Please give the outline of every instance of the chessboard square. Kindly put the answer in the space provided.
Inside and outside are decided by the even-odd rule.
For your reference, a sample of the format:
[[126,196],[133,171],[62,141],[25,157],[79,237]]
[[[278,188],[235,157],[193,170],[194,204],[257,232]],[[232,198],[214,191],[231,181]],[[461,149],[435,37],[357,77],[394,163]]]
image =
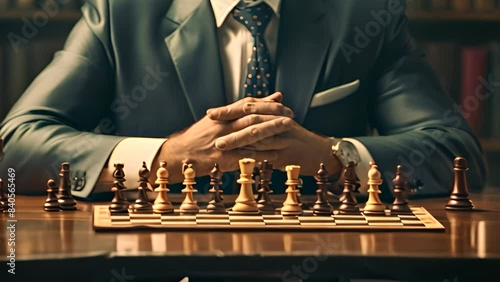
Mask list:
[[129,221],[112,221],[112,225],[114,226],[129,225],[132,223]]
[[317,216],[299,216],[298,219],[302,222],[308,222],[327,223],[333,223],[335,219],[329,216],[327,217],[320,216],[316,217]]
[[119,216],[111,215],[111,220],[114,221],[124,221],[128,222],[130,221],[130,217],[127,215],[123,216],[121,215]]
[[165,225],[170,226],[168,225],[183,226],[195,226],[197,225],[196,221],[163,221],[162,220],[161,225]]
[[190,221],[195,222],[196,220],[196,215],[162,215],[161,220],[164,221],[181,222],[186,221]]
[[235,215],[231,215],[230,218],[231,222],[262,222],[262,216],[253,216]]
[[212,219],[216,220],[229,219],[229,214],[197,214],[196,217],[197,220],[208,220]]
[[273,220],[267,221],[269,220],[264,220],[265,225],[274,225],[285,226],[283,225],[295,226],[300,225],[300,221],[296,220],[286,220],[281,221]]
[[301,226],[308,227],[314,227],[321,228],[332,227],[336,225],[336,223],[334,222],[330,222],[326,223],[326,222],[321,223],[317,222],[301,222]]
[[366,216],[366,220],[369,222],[399,222],[402,220],[398,217],[380,216]]
[[161,214],[136,214],[132,213],[131,215],[130,213],[130,218],[133,219],[142,219],[146,220],[151,219],[159,219],[161,218]]
[[365,220],[365,216],[361,214],[359,215],[345,215],[337,214],[333,216],[335,219],[336,220]]
[[413,215],[401,215],[397,216],[401,219],[408,220],[419,220],[418,217],[412,214]]
[[405,225],[401,222],[369,222],[368,225],[373,226],[402,226]]
[[262,218],[265,220],[282,220],[283,218],[284,217],[280,214],[275,214],[271,215],[262,215]]
[[201,225],[230,225],[230,223],[229,218],[227,219],[198,219],[196,220],[196,224]]
[[335,219],[336,226],[337,225],[368,225],[368,222],[364,220],[339,220]]
[[161,220],[158,218],[156,219],[131,219],[130,222],[132,224],[140,224],[138,225],[146,224],[150,225],[151,224],[161,224]]
[[411,221],[403,220],[401,221],[403,225],[421,226],[425,226],[425,224],[419,221]]
[[256,222],[257,221],[251,222],[244,222],[246,221],[240,222],[234,222],[231,218],[230,225],[241,226],[265,226],[265,225],[264,221]]

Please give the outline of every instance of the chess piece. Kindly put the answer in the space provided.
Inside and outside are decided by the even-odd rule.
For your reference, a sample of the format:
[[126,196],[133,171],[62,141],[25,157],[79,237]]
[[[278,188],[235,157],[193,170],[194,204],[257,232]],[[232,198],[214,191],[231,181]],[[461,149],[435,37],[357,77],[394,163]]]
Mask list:
[[253,170],[255,166],[255,160],[249,158],[239,159],[240,173],[240,177],[237,181],[238,184],[240,184],[240,191],[238,196],[232,209],[233,212],[241,213],[245,213],[258,214],[259,212],[256,201],[254,197],[253,190],[253,185],[255,181],[251,178]]
[[222,172],[219,168],[218,162],[214,166],[210,173],[210,183],[212,187],[209,191],[212,195],[212,199],[209,202],[206,208],[208,213],[224,213],[226,212],[224,204],[222,201],[221,194],[223,191],[219,188],[222,184],[221,178],[222,176]]
[[44,210],[50,212],[56,211],[60,211],[59,203],[57,197],[56,192],[58,188],[57,183],[53,179],[49,179],[47,183],[47,191],[48,195],[46,200],[45,201],[44,206]]
[[369,179],[367,183],[369,187],[367,191],[369,195],[368,199],[363,210],[363,213],[369,215],[384,215],[386,206],[382,202],[379,197],[380,191],[379,187],[383,182],[382,178],[377,166],[374,162],[370,162],[371,169],[368,172],[368,179]]
[[393,180],[394,191],[395,199],[392,205],[391,210],[391,214],[410,214],[411,210],[408,205],[407,197],[409,190],[409,183],[404,173],[402,165],[398,165],[396,169],[396,176]]
[[70,163],[66,162],[61,164],[61,169],[59,175],[60,182],[59,183],[58,193],[57,198],[58,196],[58,202],[61,210],[65,211],[72,210],[76,210],[76,202],[73,197],[71,193],[70,170]]
[[173,206],[169,199],[167,193],[171,191],[167,186],[168,182],[169,172],[166,167],[167,163],[163,161],[160,164],[160,168],[158,169],[156,174],[157,176],[155,183],[160,186],[154,190],[158,193],[153,205],[153,211],[160,214],[173,212],[174,210]]
[[150,171],[148,169],[144,161],[143,164],[139,171],[139,180],[138,193],[138,197],[135,202],[132,206],[131,211],[133,213],[153,213],[152,205],[149,200],[147,193],[149,181],[148,179]]
[[299,192],[298,186],[303,183],[299,177],[301,167],[297,165],[287,165],[286,168],[287,176],[287,180],[284,184],[288,186],[284,193],[287,193],[287,197],[282,206],[281,211],[281,215],[302,215],[302,209],[301,204],[298,199],[297,195]]
[[257,163],[253,170],[252,175],[252,179],[254,180],[253,189],[253,193],[256,198],[257,203],[260,199],[261,195],[262,194],[258,193],[259,188],[260,176],[260,171]]
[[259,177],[259,185],[258,194],[259,194],[257,207],[261,213],[266,214],[274,213],[275,208],[270,198],[269,194],[273,192],[270,187],[272,175],[273,168],[273,164],[269,163],[266,159],[260,164]]
[[331,215],[333,211],[333,207],[330,204],[327,197],[327,193],[328,187],[332,184],[328,180],[328,173],[323,163],[321,163],[320,168],[317,173],[316,178],[318,188],[316,191],[317,199],[313,207],[313,213],[319,215]]
[[111,190],[115,194],[113,198],[109,207],[109,211],[112,213],[124,213],[128,212],[128,207],[130,203],[124,198],[123,194],[123,190],[126,189],[124,182],[126,181],[125,176],[124,169],[124,164],[120,163],[114,164],[115,169],[113,173],[114,180],[112,189]]
[[3,187],[4,189],[4,184],[2,179],[0,177],[0,212],[9,210],[8,209],[8,200],[4,192]]
[[180,191],[185,194],[185,198],[181,204],[179,210],[183,213],[198,213],[199,209],[198,205],[194,198],[194,193],[199,192],[195,189],[193,187],[196,183],[195,179],[196,173],[194,169],[192,168],[192,164],[185,164],[184,162],[182,170],[184,177],[183,185],[186,187]]
[[344,181],[343,200],[339,208],[339,214],[347,214],[356,215],[361,214],[360,210],[357,204],[357,202],[354,196],[354,191],[358,183],[357,177],[355,171],[355,166],[356,166],[355,162],[351,161],[345,168],[344,173]]
[[454,175],[455,173],[454,182],[454,186],[448,202],[445,206],[446,210],[457,211],[465,211],[474,209],[473,203],[469,200],[468,187],[466,176],[466,171],[468,170],[468,166],[465,158],[461,157],[454,158]]

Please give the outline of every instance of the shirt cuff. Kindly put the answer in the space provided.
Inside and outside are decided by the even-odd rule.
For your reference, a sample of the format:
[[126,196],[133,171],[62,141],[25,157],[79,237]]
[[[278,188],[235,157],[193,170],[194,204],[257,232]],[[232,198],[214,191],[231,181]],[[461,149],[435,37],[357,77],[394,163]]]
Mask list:
[[151,169],[154,160],[163,143],[168,139],[158,138],[144,138],[130,137],[124,139],[117,144],[113,150],[105,167],[102,172],[95,189],[98,192],[109,192],[111,189],[114,181],[113,174],[115,169],[114,164],[117,163],[123,163],[126,181],[124,183],[127,188],[136,188],[139,184],[139,174],[138,174],[143,162],[146,162],[148,169]]
[[357,165],[355,171],[358,178],[359,178],[360,184],[359,192],[363,194],[367,193],[368,186],[367,181],[368,183],[368,172],[370,168],[370,162],[374,161],[372,156],[368,150],[359,140],[351,138],[343,138],[343,140],[351,142],[356,148],[360,157],[360,161]]

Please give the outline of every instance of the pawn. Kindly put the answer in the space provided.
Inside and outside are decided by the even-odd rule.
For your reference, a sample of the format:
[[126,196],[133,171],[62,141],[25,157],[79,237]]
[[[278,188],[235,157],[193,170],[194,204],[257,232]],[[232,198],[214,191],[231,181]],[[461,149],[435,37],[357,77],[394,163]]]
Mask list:
[[407,197],[409,190],[409,183],[404,173],[402,165],[398,165],[396,169],[396,176],[393,181],[395,199],[391,208],[391,214],[410,214],[411,210],[408,205]]
[[199,192],[195,189],[193,187],[196,183],[195,179],[196,173],[194,169],[192,168],[192,164],[183,164],[183,168],[182,170],[184,177],[183,185],[186,187],[180,191],[185,194],[185,198],[181,204],[179,210],[183,213],[199,213],[199,207],[196,200],[194,198],[194,193]]
[[466,174],[468,167],[466,159],[462,157],[458,157],[454,159],[454,175],[455,173],[454,181],[454,186],[448,202],[445,206],[446,210],[457,211],[466,211],[474,209],[473,205],[469,198],[468,189]]
[[113,186],[111,190],[115,194],[113,198],[109,207],[109,211],[112,213],[126,213],[128,209],[129,203],[123,196],[123,190],[126,189],[124,182],[126,181],[125,176],[124,169],[124,164],[120,163],[116,163],[118,164],[114,164],[115,170],[113,173],[114,180]]
[[224,213],[226,212],[224,204],[221,197],[222,190],[219,188],[222,184],[221,178],[222,176],[222,172],[219,168],[218,162],[214,166],[210,173],[210,183],[212,186],[209,192],[212,193],[212,198],[207,205],[206,209],[208,213]]
[[343,200],[339,208],[339,213],[349,215],[360,215],[361,213],[356,200],[354,196],[354,192],[358,183],[357,177],[355,171],[356,163],[352,161],[345,167],[344,174],[344,183],[343,196]]
[[44,210],[49,212],[60,211],[57,195],[56,197],[57,185],[57,184],[53,179],[49,179],[47,183],[47,191],[48,195],[46,200],[45,201],[44,206]]
[[0,177],[0,212],[3,211],[7,211],[8,209],[8,201],[3,189],[4,186],[3,181]]
[[369,197],[365,206],[362,213],[369,215],[385,215],[385,206],[382,202],[379,197],[380,192],[379,186],[383,183],[382,179],[381,174],[378,170],[378,166],[374,162],[370,162],[371,167],[368,173],[368,181],[369,189],[367,190]]
[[163,161],[160,164],[160,168],[158,169],[156,174],[157,176],[155,183],[160,186],[154,190],[158,193],[153,206],[153,211],[160,214],[173,212],[174,210],[173,206],[169,199],[167,193],[171,191],[168,189],[167,184],[169,183],[168,179],[169,173],[166,167],[167,163]]
[[328,186],[332,185],[328,180],[328,173],[323,163],[321,163],[320,168],[317,173],[316,179],[318,188],[316,191],[317,199],[313,207],[314,214],[321,215],[331,215],[333,211],[333,208],[328,201],[327,194]]
[[59,205],[61,210],[76,210],[76,202],[73,197],[71,193],[70,170],[70,165],[67,161],[61,164],[61,169],[59,175],[60,182],[58,190],[58,196],[57,194]]
[[147,193],[149,181],[148,179],[149,175],[149,170],[148,170],[145,162],[144,161],[139,173],[139,181],[140,183],[138,189],[138,197],[135,202],[132,206],[131,213],[153,213],[152,205],[149,200]]

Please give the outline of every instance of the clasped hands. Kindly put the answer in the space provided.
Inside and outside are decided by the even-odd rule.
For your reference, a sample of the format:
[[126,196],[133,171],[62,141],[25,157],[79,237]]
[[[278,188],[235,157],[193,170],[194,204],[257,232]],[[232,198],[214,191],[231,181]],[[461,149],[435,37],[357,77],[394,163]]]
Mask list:
[[294,164],[301,165],[301,175],[315,175],[321,162],[325,164],[330,173],[338,173],[341,168],[340,163],[331,150],[332,143],[331,139],[321,136],[303,128],[293,120],[294,112],[282,104],[283,95],[278,92],[263,98],[245,98],[229,105],[207,110],[207,115],[185,130],[169,137],[162,147],[157,159],[166,160],[169,164],[170,180],[174,183],[183,181],[180,169],[183,162],[188,162],[193,164],[198,176],[208,175],[216,161],[222,171],[233,171],[239,169],[238,161],[243,158],[252,158],[258,161],[267,160],[272,163],[276,169],[284,170],[286,165]]

